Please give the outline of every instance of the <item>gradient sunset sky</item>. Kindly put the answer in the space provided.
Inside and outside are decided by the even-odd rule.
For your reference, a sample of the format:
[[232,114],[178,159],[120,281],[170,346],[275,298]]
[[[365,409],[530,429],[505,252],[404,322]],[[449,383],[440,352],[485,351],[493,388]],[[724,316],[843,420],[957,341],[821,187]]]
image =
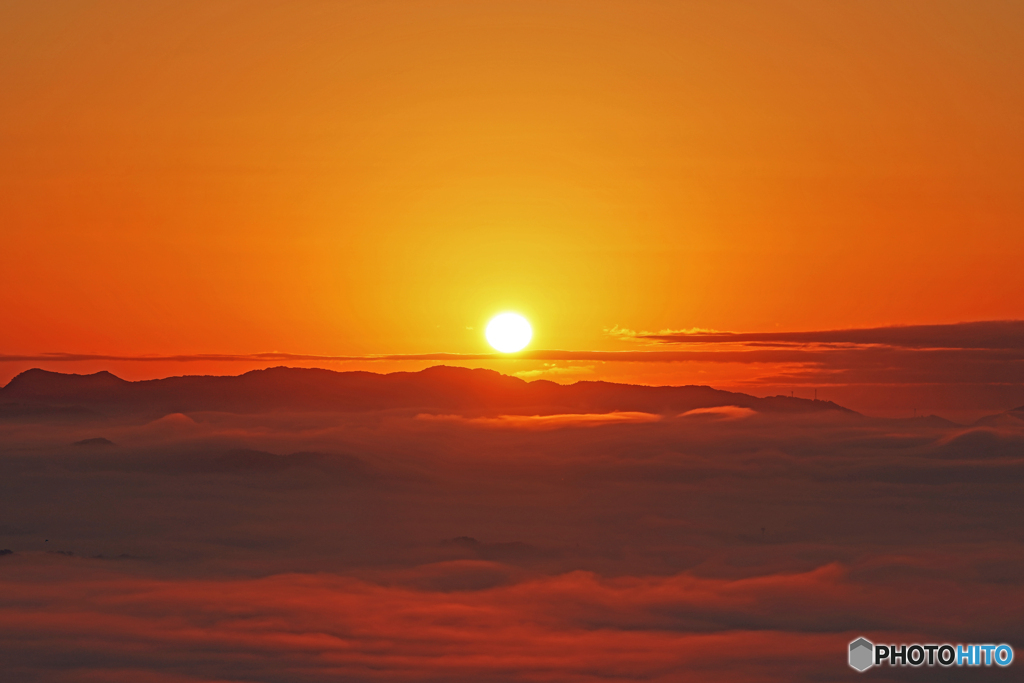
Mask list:
[[[144,2],[6,2],[0,5],[0,227],[2,231],[0,383],[31,366],[78,373],[108,368],[127,379],[189,373],[231,374],[283,362],[263,359],[149,362],[38,360],[43,353],[94,354],[106,357],[284,354],[335,356],[491,353],[481,332],[489,317],[515,309],[533,322],[533,350],[644,352],[655,343],[635,333],[704,329],[755,334],[1024,319],[1024,4],[1011,2],[930,2]],[[557,355],[527,360],[445,361],[562,381],[593,379],[740,387],[755,394],[789,390],[768,363],[620,362]],[[343,369],[418,369],[439,362],[428,360],[287,362]],[[1011,408],[1022,386],[1014,377],[984,408]],[[909,411],[918,399],[903,397],[889,410]],[[829,381],[794,383],[804,395]]]
[[[780,683],[1021,681],[1024,618],[1024,0],[0,0],[0,680],[11,683]],[[1016,648],[1013,665],[916,668],[913,644]],[[502,312],[523,315],[533,327],[527,347],[487,340],[485,330]],[[864,638],[894,655],[862,680],[849,646]]]

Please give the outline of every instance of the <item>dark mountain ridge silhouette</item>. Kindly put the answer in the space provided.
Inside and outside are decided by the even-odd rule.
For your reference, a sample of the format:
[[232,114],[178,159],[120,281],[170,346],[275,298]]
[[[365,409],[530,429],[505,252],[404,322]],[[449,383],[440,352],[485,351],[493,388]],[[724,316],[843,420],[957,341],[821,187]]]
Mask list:
[[237,376],[184,376],[134,382],[123,380],[106,371],[88,375],[65,374],[35,369],[22,372],[0,391],[0,403],[25,406],[78,407],[101,413],[153,415],[207,411],[247,413],[282,410],[357,412],[394,409],[523,413],[537,414],[636,411],[665,414],[712,407],[738,406],[768,413],[813,413],[832,411],[853,415],[857,414],[834,403],[782,396],[762,398],[700,386],[643,386],[594,381],[563,385],[544,380],[528,382],[490,370],[437,366],[420,371],[384,374],[281,367],[253,371]]
[[1024,406],[1021,406],[998,414],[986,416],[981,418],[975,422],[975,426],[1020,428],[1024,423]]

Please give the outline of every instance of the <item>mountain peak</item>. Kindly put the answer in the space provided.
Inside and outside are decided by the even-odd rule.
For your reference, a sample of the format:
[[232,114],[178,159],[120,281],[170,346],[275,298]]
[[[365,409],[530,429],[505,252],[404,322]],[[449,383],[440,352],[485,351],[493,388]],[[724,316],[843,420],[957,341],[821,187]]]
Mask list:
[[57,392],[69,390],[97,389],[122,387],[131,383],[105,370],[90,374],[66,374],[36,368],[32,368],[17,375],[4,387],[4,391],[15,391],[29,395]]

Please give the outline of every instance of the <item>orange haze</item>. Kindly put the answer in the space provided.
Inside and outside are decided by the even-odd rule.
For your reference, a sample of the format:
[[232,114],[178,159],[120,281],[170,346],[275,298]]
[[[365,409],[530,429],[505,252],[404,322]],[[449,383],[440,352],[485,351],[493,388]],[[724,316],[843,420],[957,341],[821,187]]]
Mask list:
[[[568,2],[174,2],[5,2],[0,8],[0,219],[3,259],[0,277],[3,353],[175,354],[283,352],[342,355],[487,351],[482,326],[498,310],[518,310],[534,323],[534,349],[622,349],[608,329],[799,330],[1024,318],[1024,193],[1024,4],[1003,2],[713,3]],[[264,364],[208,363],[121,368],[129,378],[196,371],[234,373]],[[662,374],[625,373],[642,381],[704,382],[691,366],[673,366]],[[3,364],[0,380],[39,363]],[[112,365],[99,363],[54,369],[83,371]]]

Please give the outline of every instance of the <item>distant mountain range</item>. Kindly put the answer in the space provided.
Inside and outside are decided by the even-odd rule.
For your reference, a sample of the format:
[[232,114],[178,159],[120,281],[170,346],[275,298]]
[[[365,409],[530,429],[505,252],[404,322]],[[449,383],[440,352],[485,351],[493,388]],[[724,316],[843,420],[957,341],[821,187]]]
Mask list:
[[738,406],[764,413],[813,413],[832,411],[853,415],[857,414],[831,402],[780,396],[761,398],[699,386],[645,386],[585,381],[566,386],[543,380],[528,382],[490,370],[438,366],[419,371],[383,374],[280,367],[253,371],[237,376],[187,376],[130,382],[105,371],[89,375],[64,374],[35,369],[21,373],[0,390],[0,415],[74,417],[81,414],[159,416],[177,412],[219,411],[241,413],[256,413],[274,410],[354,412],[384,410],[465,411],[516,414],[594,413],[629,410],[670,415],[700,408]]
[[978,425],[996,428],[1003,427],[1017,428],[1024,427],[1024,405],[1015,409],[1009,410],[1002,413],[981,418],[975,423]]

